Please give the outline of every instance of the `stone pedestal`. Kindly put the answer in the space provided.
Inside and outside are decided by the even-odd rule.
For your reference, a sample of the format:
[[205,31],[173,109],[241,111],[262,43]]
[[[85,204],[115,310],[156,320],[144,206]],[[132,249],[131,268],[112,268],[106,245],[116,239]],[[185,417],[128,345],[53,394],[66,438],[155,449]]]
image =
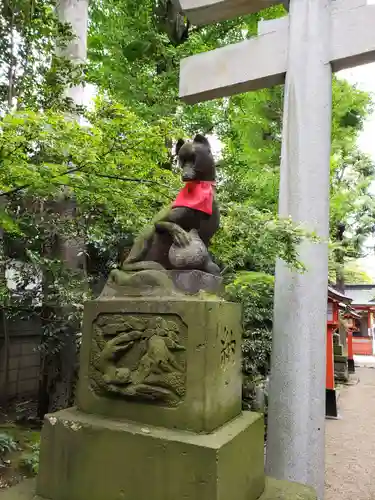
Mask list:
[[347,337],[347,330],[344,324],[340,323],[339,329],[338,332],[340,340],[340,344],[343,346],[343,354],[345,354],[345,356],[348,352]]
[[39,473],[36,483],[29,483],[26,489],[20,486],[3,494],[3,500],[22,498],[26,500],[228,500],[316,500],[316,494],[309,488],[296,484],[266,479],[264,471],[264,425],[262,417],[255,413],[241,411],[241,306],[216,299],[202,300],[196,297],[163,297],[103,299],[86,304],[85,309],[77,406],[46,416],[42,436]]
[[49,417],[43,431],[44,446],[41,456],[41,471],[47,471],[49,464],[54,463],[53,470],[40,474],[37,484],[37,492],[45,498],[71,500],[173,500],[180,499],[199,500],[223,499],[248,500],[257,499],[263,493],[265,482],[263,463],[263,421],[257,414],[249,413],[243,414],[212,433],[203,435],[188,432],[113,420],[85,414],[79,411],[70,409]]
[[334,363],[335,379],[339,382],[346,382],[349,380],[348,365],[348,358],[345,356],[334,355]]
[[343,352],[343,346],[341,345],[335,345],[334,348],[334,355],[338,356],[342,356],[344,355]]
[[348,357],[344,353],[343,346],[340,341],[340,335],[336,333],[333,336],[334,361],[334,365],[335,379],[339,382],[346,382],[349,380],[348,367]]
[[[114,418],[127,419],[147,424],[198,432],[210,432],[241,413],[241,322],[240,305],[218,300],[201,300],[197,298],[161,298],[133,299],[96,300],[85,305],[84,336],[81,351],[81,364],[77,403],[78,410]],[[102,359],[113,354],[103,354],[110,342],[117,342],[112,349],[118,360],[113,362]],[[121,377],[128,377],[129,381],[121,382]],[[151,370],[149,375],[144,379],[147,370]],[[116,354],[115,349],[123,349]]]

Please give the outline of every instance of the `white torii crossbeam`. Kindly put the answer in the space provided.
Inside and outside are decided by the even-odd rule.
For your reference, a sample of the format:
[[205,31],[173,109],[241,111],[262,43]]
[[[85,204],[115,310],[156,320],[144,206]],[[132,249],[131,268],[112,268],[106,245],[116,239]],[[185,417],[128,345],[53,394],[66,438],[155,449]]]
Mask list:
[[[228,96],[241,92],[251,91],[284,83],[288,62],[289,26],[289,15],[275,20],[260,22],[258,26],[258,36],[245,41],[208,52],[189,57],[181,61],[180,82],[180,96],[185,102],[194,103],[205,100]],[[331,26],[326,61],[331,63],[333,72],[375,61],[375,6],[366,4],[366,0],[331,0],[330,13]],[[200,79],[195,75],[201,75]]]
[[[177,0],[181,9],[188,17],[191,22],[196,25],[200,25],[212,22],[216,22],[229,19],[259,11],[277,4],[283,3],[283,0],[199,0]],[[285,4],[286,4],[288,0],[284,0]]]
[[[180,97],[188,104],[285,83],[282,149],[280,176],[279,214],[283,217],[291,216],[293,221],[317,233],[322,239],[321,243],[305,242],[299,248],[300,257],[308,269],[304,274],[293,272],[280,260],[276,266],[273,340],[269,402],[267,453],[267,473],[273,477],[295,481],[313,486],[320,500],[324,499],[325,361],[325,343],[326,333],[329,217],[329,186],[332,91],[332,72],[375,61],[375,5],[368,5],[365,0],[290,0],[288,17],[259,23],[258,36],[243,42],[187,58],[181,62],[180,79]],[[219,21],[259,10],[262,6],[281,3],[265,0],[179,0],[189,18],[199,24]]]

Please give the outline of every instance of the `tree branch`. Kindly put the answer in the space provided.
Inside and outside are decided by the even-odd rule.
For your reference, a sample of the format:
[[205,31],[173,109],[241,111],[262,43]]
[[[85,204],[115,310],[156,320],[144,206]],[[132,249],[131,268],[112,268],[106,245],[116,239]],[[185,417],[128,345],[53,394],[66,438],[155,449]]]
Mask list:
[[[26,189],[31,186],[33,185],[29,183],[17,187],[5,192],[0,193],[0,197],[6,196],[10,196],[24,189]],[[76,172],[80,170],[86,166],[87,165],[82,165],[84,166],[77,167],[67,170],[66,171],[51,177],[51,179],[53,179]]]
[[[51,177],[50,179],[54,179],[80,171],[82,171],[82,169],[89,165],[87,163],[83,164],[82,164],[58,174]],[[32,183],[28,183],[17,187],[5,192],[0,193],[0,197],[5,196],[10,196],[22,190],[32,186]],[[114,150],[115,144],[114,142],[111,147],[108,151],[103,154],[100,160],[102,160],[109,154]],[[14,149],[12,153],[15,151]]]
[[[93,172],[84,172],[83,169],[89,165],[85,163],[64,171],[51,177],[50,180],[56,179],[63,176],[71,174],[77,172],[81,172],[86,175],[94,175],[98,177],[105,178],[127,182],[134,182],[144,184],[148,184],[165,188],[170,189],[170,187],[166,184],[161,183],[157,181],[145,179],[125,177],[121,177],[121,176],[101,174]],[[32,186],[32,183],[28,183],[16,187],[8,191],[0,193],[0,197],[10,196],[19,192]],[[109,150],[104,153],[100,159],[101,162],[106,156],[114,151],[115,147],[115,141]],[[161,193],[165,196],[171,199],[168,195]]]
[[146,184],[150,184],[157,185],[169,189],[171,188],[167,184],[161,183],[157,181],[144,179],[123,177],[114,175],[110,175],[95,173],[91,173],[91,174],[101,178],[105,178],[122,181],[129,182],[133,182]]
[[[155,187],[156,186],[151,184],[150,188],[154,190],[157,192],[162,196],[170,200],[174,199],[173,198],[167,194],[155,188]],[[117,180],[124,181],[132,181],[137,182],[142,180],[136,179],[117,178]],[[88,190],[87,187],[77,185],[73,185],[74,189],[83,190]],[[72,187],[72,185],[56,181],[54,184],[63,186],[68,187]],[[150,181],[150,183],[159,184],[155,181]],[[94,175],[99,175],[97,174],[91,174]],[[106,177],[108,176],[103,176]]]

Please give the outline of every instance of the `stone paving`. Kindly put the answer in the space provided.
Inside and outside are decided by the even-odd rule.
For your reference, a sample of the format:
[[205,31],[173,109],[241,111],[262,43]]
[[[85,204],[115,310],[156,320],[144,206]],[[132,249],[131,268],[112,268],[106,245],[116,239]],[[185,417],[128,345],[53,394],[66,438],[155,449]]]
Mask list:
[[339,420],[326,420],[326,489],[325,500],[375,500],[375,358],[367,357],[357,357],[356,362],[356,373],[353,377],[351,384],[340,389],[339,406]]

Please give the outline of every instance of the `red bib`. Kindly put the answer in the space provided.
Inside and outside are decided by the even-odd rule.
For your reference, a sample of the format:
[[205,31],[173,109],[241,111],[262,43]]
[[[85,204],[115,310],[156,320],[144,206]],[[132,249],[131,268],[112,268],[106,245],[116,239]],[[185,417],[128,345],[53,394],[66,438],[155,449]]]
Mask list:
[[172,207],[186,207],[212,215],[215,181],[188,181],[178,194],[176,199],[173,203]]

